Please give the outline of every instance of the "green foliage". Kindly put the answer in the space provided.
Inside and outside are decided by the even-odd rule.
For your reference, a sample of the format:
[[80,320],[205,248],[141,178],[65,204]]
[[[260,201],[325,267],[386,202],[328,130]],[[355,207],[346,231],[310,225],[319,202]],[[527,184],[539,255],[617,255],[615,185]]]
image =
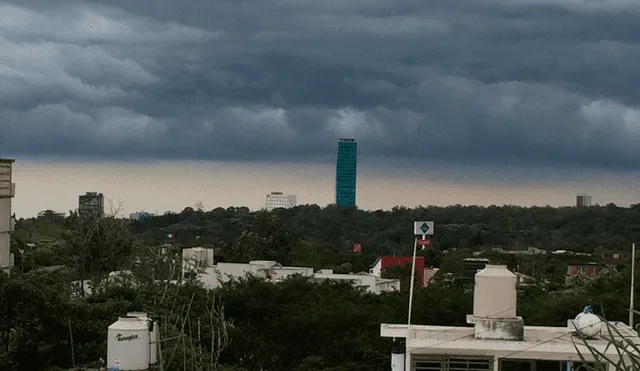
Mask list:
[[95,285],[102,281],[109,273],[120,269],[129,262],[133,251],[134,241],[133,236],[128,232],[126,221],[112,217],[81,217],[73,215],[66,220],[67,229],[63,235],[67,243],[67,264],[74,269],[78,279],[82,280],[91,279]]
[[[210,310],[214,301],[222,305],[229,328],[230,343],[221,353],[220,363],[231,370],[278,369],[311,370],[334,370],[345,369],[388,370],[388,355],[392,344],[379,336],[380,323],[406,323],[408,292],[396,292],[379,295],[367,294],[343,282],[312,282],[302,277],[294,277],[277,284],[253,278],[228,283],[214,292],[195,285],[168,285],[168,295],[162,300],[163,285],[144,284],[134,288],[113,287],[84,299],[72,298],[56,274],[35,272],[26,275],[0,279],[0,319],[0,333],[5,334],[0,341],[4,363],[0,366],[4,370],[21,370],[44,369],[45,365],[69,367],[71,363],[69,336],[69,322],[72,330],[77,364],[85,364],[106,355],[106,327],[127,311],[140,310],[153,314],[162,324],[163,338],[172,339],[164,342],[163,354],[167,369],[197,369],[198,362],[208,363],[214,354],[209,349],[216,321],[211,321]],[[611,282],[604,280],[584,287],[548,292],[536,287],[528,288],[520,294],[519,311],[529,325],[563,325],[588,303],[617,309],[626,299],[622,291],[613,289],[612,295],[602,295],[607,285],[614,285],[627,278],[623,271]],[[465,315],[472,311],[472,294],[458,287],[437,284],[415,292],[412,323],[465,326]],[[611,314],[615,317],[623,317],[627,313],[623,309]]]
[[[599,278],[563,284],[567,258],[555,255],[517,255],[492,252],[490,248],[517,249],[531,246],[599,253],[621,249],[640,230],[640,208],[619,208],[614,206],[583,208],[450,206],[368,212],[357,209],[308,205],[286,210],[252,213],[246,208],[220,208],[207,212],[187,208],[182,212],[130,222],[113,218],[81,219],[74,215],[62,221],[53,216],[19,221],[12,241],[17,263],[11,278],[0,275],[0,369],[9,371],[72,367],[72,363],[88,365],[106,356],[106,328],[121,315],[134,310],[148,312],[162,323],[164,369],[213,371],[280,370],[387,370],[390,347],[399,345],[379,336],[380,323],[406,323],[409,297],[406,291],[372,295],[343,282],[314,282],[302,277],[293,277],[277,284],[251,278],[228,283],[216,290],[207,290],[193,280],[176,285],[170,282],[181,277],[177,268],[181,246],[215,246],[217,261],[244,262],[255,259],[272,259],[286,265],[332,268],[338,273],[367,271],[380,254],[410,254],[413,246],[412,220],[436,220],[436,231],[431,247],[418,253],[425,257],[425,265],[441,267],[436,284],[415,291],[412,323],[463,326],[472,310],[472,294],[464,290],[454,278],[461,273],[463,259],[481,250],[493,262],[506,264],[540,280],[549,279],[556,283],[523,288],[518,297],[518,312],[529,325],[563,325],[587,304],[603,309],[609,319],[626,319],[628,271],[607,271]],[[72,296],[68,285],[73,278],[102,282],[110,271],[132,269],[136,285],[106,286],[83,297]],[[384,274],[409,282],[409,266],[385,270]],[[155,246],[164,242],[166,233],[173,233],[177,242],[163,252]],[[362,243],[363,253],[357,254],[352,251],[354,242]],[[75,358],[70,355],[72,334]]]
[[[396,279],[400,280],[400,290],[406,291],[410,289],[411,285],[411,278],[412,264],[405,264],[398,266],[390,267],[383,270],[381,274],[382,278],[387,278]],[[415,288],[419,288],[423,286],[423,282],[420,282],[420,278],[419,273],[416,272],[415,274],[414,284]]]
[[[305,205],[289,209],[278,209],[271,212],[250,212],[245,208],[216,209],[206,212],[187,209],[181,213],[141,219],[132,223],[131,230],[140,240],[150,244],[160,244],[167,233],[173,233],[177,244],[184,246],[217,246],[216,256],[219,261],[245,262],[254,259],[274,259],[285,265],[301,265],[352,272],[367,271],[377,257],[384,254],[410,255],[413,245],[412,224],[414,220],[435,220],[436,235],[431,238],[432,246],[420,252],[427,266],[439,266],[443,272],[460,273],[463,259],[480,250],[494,262],[507,264],[511,268],[518,267],[523,273],[557,282],[563,281],[566,273],[566,258],[561,256],[527,256],[490,252],[491,247],[509,250],[536,247],[548,250],[561,249],[600,254],[620,251],[628,248],[628,244],[640,230],[640,207],[622,208],[614,205],[574,208],[499,206],[482,207],[476,206],[420,207],[412,209],[397,207],[389,211],[369,211],[331,206],[324,208],[313,205]],[[363,252],[355,255],[352,249],[355,242],[362,244]],[[572,261],[581,262],[594,258],[588,257],[574,257]]]
[[68,286],[64,284],[64,278],[57,274],[48,272],[35,272],[23,276],[9,277],[0,273],[0,348],[3,355],[0,359],[0,370],[29,370],[42,369],[47,365],[69,365],[71,360],[71,353],[69,339],[69,327],[73,333],[76,346],[76,361],[86,363],[105,356],[102,351],[106,346],[105,329],[118,314],[130,307],[128,301],[112,299],[101,302],[90,302],[73,299],[69,294]]

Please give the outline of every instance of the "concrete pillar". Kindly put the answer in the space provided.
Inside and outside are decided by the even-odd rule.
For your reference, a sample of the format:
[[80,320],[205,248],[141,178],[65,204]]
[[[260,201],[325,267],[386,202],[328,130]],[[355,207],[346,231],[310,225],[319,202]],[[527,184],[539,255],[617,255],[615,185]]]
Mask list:
[[404,371],[405,369],[405,354],[403,353],[392,353],[391,356],[391,371]]
[[15,185],[13,182],[12,173],[13,159],[0,158],[0,270],[9,273],[12,265],[12,255],[10,252],[10,235],[14,227],[14,223],[12,216],[11,203],[15,193]]

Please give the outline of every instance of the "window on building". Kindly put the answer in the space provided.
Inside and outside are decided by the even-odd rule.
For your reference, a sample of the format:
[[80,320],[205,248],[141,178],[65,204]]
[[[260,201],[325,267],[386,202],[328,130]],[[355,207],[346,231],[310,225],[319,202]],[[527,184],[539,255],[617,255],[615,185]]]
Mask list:
[[458,357],[418,355],[414,355],[412,358],[412,370],[419,371],[493,371],[493,358]]
[[[508,360],[500,360],[500,370],[503,371],[566,371],[568,370],[566,361],[538,360]],[[573,362],[569,370],[574,371],[585,371],[598,370],[596,363],[589,363],[588,366],[580,362]]]

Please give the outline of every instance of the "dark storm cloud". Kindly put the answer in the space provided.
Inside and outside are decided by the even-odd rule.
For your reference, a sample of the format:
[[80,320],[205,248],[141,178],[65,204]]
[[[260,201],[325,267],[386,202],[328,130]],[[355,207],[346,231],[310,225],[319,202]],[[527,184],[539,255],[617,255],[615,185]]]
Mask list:
[[632,0],[536,0],[460,0],[438,1],[400,0],[334,0],[124,1],[23,0],[0,6],[0,129],[7,152],[18,154],[60,154],[225,159],[318,159],[334,152],[338,136],[355,136],[363,156],[501,163],[541,163],[640,168],[640,89],[639,4]]

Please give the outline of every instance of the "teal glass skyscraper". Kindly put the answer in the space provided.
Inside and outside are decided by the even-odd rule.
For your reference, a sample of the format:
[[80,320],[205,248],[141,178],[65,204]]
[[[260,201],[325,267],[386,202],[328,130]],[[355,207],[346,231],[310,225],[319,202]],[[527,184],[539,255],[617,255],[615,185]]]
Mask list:
[[357,165],[357,144],[354,139],[348,138],[341,138],[338,145],[338,151],[336,171],[336,205],[352,207],[356,206],[356,187]]

